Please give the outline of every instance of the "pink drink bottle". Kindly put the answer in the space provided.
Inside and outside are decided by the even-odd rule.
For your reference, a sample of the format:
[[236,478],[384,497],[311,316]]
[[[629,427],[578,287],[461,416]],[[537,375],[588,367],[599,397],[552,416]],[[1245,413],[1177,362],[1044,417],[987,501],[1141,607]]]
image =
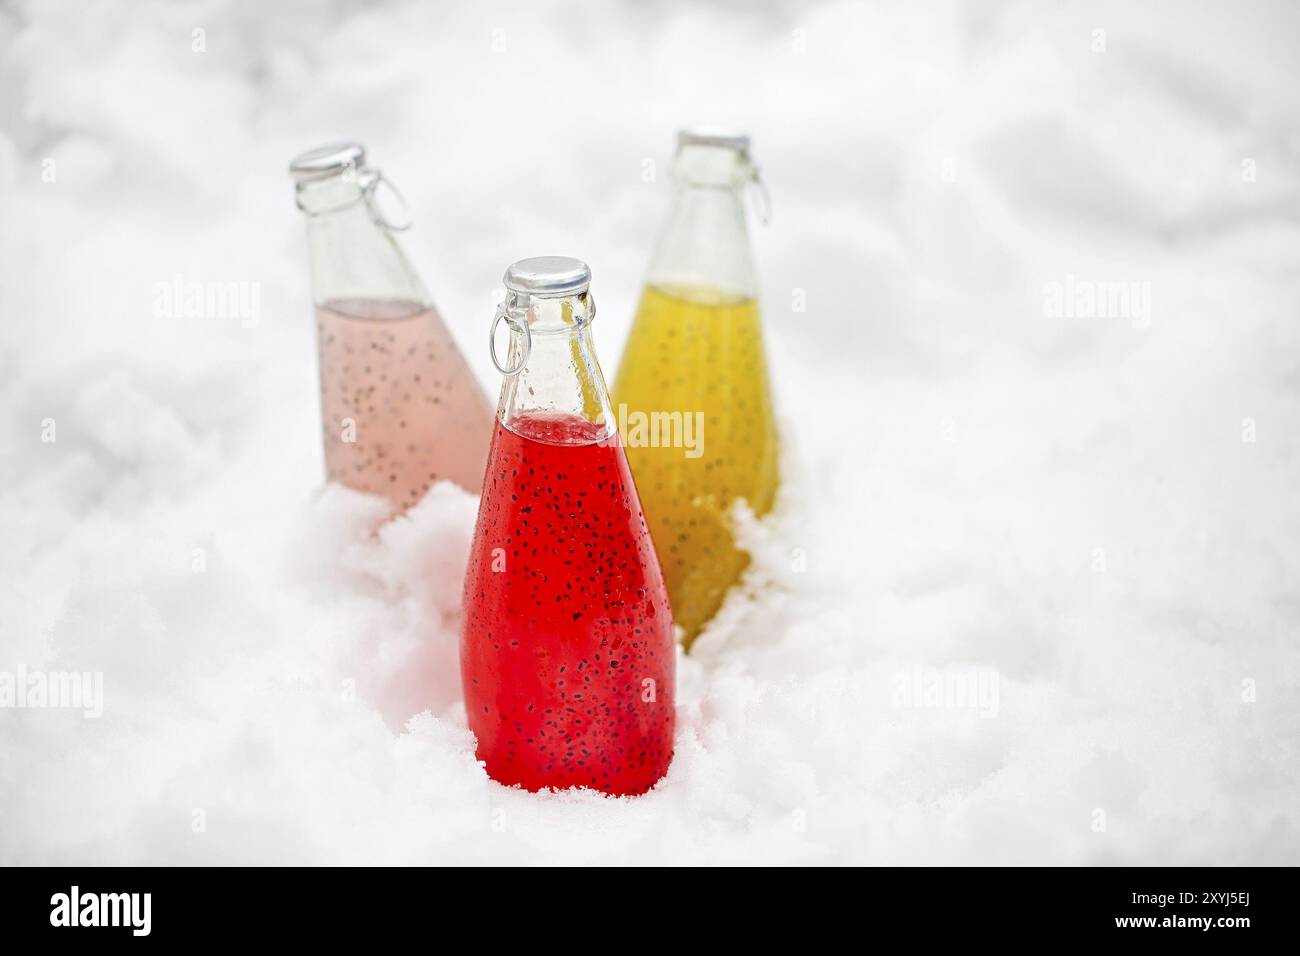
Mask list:
[[445,478],[477,494],[481,487],[493,416],[486,397],[393,234],[410,224],[394,223],[382,212],[375,193],[388,182],[379,171],[368,167],[361,144],[340,142],[298,155],[291,165],[298,206],[306,216],[318,337],[322,435],[327,478],[355,489],[389,498],[397,512],[416,504],[435,481]]

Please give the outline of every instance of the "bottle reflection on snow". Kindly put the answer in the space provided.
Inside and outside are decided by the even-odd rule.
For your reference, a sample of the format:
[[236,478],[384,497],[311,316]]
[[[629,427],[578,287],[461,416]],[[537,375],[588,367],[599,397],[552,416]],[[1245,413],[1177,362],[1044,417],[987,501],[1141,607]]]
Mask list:
[[436,480],[447,479],[476,492],[482,477],[491,412],[487,399],[392,233],[397,228],[380,210],[375,193],[387,181],[365,165],[364,150],[357,144],[338,144],[311,150],[293,161],[298,205],[307,216],[319,347],[322,429],[327,477],[355,489],[387,497],[399,511],[416,503]]
[[618,434],[589,330],[595,312],[587,266],[572,258],[547,257],[516,262],[506,273],[507,297],[492,328],[504,320],[512,334],[505,374],[465,584],[461,660],[467,716],[489,774],[499,782],[531,789],[585,786],[613,794],[644,793],[666,772],[673,750],[675,654],[672,614],[652,541]]

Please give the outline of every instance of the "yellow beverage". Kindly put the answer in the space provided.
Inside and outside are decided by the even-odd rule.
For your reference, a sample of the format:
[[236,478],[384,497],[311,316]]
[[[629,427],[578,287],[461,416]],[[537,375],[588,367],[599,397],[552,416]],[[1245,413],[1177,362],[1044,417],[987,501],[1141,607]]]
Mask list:
[[693,447],[654,447],[640,440],[635,427],[624,427],[626,449],[669,592],[675,621],[684,628],[687,648],[720,607],[727,589],[739,578],[750,558],[734,544],[731,509],[742,498],[758,516],[770,511],[778,484],[777,439],[757,304],[753,298],[730,295],[706,288],[650,285],[645,289],[616,378],[614,397],[620,422],[638,422],[637,414],[682,413],[701,425]]

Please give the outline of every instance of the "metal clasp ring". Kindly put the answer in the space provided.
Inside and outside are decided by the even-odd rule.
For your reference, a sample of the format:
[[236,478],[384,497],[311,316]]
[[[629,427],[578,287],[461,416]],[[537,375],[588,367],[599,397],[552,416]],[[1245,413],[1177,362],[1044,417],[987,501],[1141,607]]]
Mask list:
[[[366,170],[358,176],[363,198],[373,221],[378,225],[391,231],[404,231],[410,228],[413,222],[409,205],[405,198],[390,180],[380,170]],[[374,197],[380,185],[385,185],[398,200],[401,205],[401,213],[404,218],[398,222],[392,222],[384,215],[375,202]]]
[[596,305],[593,292],[592,294],[588,289],[586,296],[589,306],[585,324],[589,325],[593,322],[596,316]]
[[[489,338],[490,354],[493,364],[500,373],[507,377],[511,377],[519,373],[527,363],[531,353],[532,341],[530,328],[526,321],[522,324],[517,322],[510,314],[507,305],[503,303],[498,306],[491,328]],[[511,331],[512,336],[518,332],[522,332],[524,339],[522,353],[517,363],[509,368],[502,365],[498,358],[495,346],[495,337],[498,325],[504,319]]]
[[765,183],[762,179],[757,165],[751,164],[752,175],[751,180],[751,185],[754,189],[756,212],[760,223],[765,226],[771,224],[772,214],[771,198]]

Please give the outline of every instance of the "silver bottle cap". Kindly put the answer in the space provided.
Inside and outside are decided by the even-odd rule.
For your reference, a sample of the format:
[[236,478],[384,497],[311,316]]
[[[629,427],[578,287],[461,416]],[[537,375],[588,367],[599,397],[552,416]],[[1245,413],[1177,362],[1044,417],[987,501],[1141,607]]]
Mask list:
[[689,146],[708,146],[732,149],[742,153],[747,153],[751,145],[751,140],[748,134],[734,129],[718,127],[693,127],[680,130],[677,135],[678,148]]
[[328,178],[349,169],[360,170],[366,165],[365,149],[361,144],[353,141],[347,141],[327,144],[306,151],[294,158],[290,165],[290,172],[297,182],[308,182]]
[[563,256],[543,256],[518,260],[507,268],[503,279],[504,285],[511,291],[544,298],[582,294],[589,288],[592,272],[585,262],[575,258]]

